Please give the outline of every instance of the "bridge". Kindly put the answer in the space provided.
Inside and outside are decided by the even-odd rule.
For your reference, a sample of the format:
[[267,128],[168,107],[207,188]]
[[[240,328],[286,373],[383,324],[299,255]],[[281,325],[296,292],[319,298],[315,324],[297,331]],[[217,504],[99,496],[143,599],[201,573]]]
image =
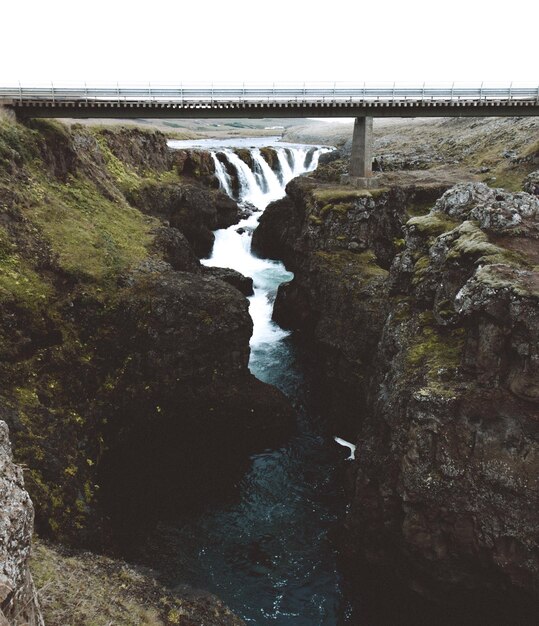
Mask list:
[[539,86],[495,86],[482,84],[478,86],[464,86],[456,84],[437,86],[362,85],[335,83],[251,85],[233,85],[229,84],[162,86],[155,85],[123,86],[116,84],[111,86],[65,85],[23,86],[19,84],[0,88],[0,106],[13,111],[18,117],[75,118],[236,118],[355,117],[350,174],[354,178],[368,178],[372,173],[372,130],[374,117],[386,118],[390,117],[535,116],[539,116]]

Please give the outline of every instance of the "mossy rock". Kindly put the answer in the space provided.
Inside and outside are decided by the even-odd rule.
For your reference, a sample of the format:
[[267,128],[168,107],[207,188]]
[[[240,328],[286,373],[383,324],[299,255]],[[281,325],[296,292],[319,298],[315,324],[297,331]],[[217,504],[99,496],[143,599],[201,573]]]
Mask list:
[[405,228],[411,230],[415,230],[427,237],[435,237],[443,233],[454,229],[459,223],[459,222],[448,217],[444,213],[432,211],[428,215],[413,217],[406,223]]

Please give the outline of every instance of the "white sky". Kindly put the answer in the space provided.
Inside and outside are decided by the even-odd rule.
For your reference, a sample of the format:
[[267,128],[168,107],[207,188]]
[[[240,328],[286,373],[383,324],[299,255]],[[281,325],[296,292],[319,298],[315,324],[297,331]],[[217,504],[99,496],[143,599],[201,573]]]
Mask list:
[[0,10],[0,84],[21,80],[24,84],[38,81],[119,82],[260,81],[280,81],[427,82],[465,81],[539,84],[538,3],[534,0],[429,0],[346,1],[342,0],[275,0],[265,3],[254,0],[155,0],[148,2],[117,0],[5,0]]

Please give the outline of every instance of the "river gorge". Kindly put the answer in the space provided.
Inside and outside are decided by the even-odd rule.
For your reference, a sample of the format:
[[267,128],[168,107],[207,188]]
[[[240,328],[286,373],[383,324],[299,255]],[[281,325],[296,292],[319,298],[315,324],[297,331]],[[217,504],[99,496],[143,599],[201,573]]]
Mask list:
[[[262,259],[250,253],[251,236],[261,214],[268,204],[284,196],[286,185],[293,177],[315,169],[320,155],[329,149],[276,144],[272,146],[278,156],[274,172],[250,139],[233,147],[247,149],[252,159],[252,169],[234,153],[232,146],[216,153],[216,146],[209,141],[221,187],[233,197],[231,180],[221,160],[237,171],[239,187],[235,197],[253,213],[238,223],[217,232],[211,256],[202,264],[233,269],[253,279],[254,294],[249,297],[249,309],[253,322],[249,368],[257,378],[279,388],[293,403],[298,413],[296,432],[284,446],[255,455],[245,475],[241,477],[236,491],[225,504],[214,503],[199,513],[183,516],[176,522],[161,522],[148,541],[149,564],[158,569],[166,562],[167,574],[173,584],[188,584],[212,591],[249,624],[336,624],[342,608],[342,596],[334,549],[328,538],[328,530],[342,513],[345,505],[338,467],[345,457],[333,442],[330,423],[312,413],[298,349],[288,331],[283,331],[272,319],[272,309],[278,286],[293,277],[280,262]],[[189,142],[171,142],[172,147],[192,148]],[[259,140],[260,147],[268,147],[268,140]]]
[[[517,120],[493,130],[505,141],[522,141],[509,168],[503,160],[508,188],[495,187],[479,170],[483,156],[471,151],[473,168],[453,167],[454,152],[422,155],[390,152],[382,142],[384,172],[377,173],[369,190],[341,183],[350,161],[346,149],[284,142],[275,138],[184,142],[140,128],[95,128],[36,120],[23,123],[0,117],[0,376],[0,495],[5,513],[0,522],[5,567],[0,579],[0,616],[19,624],[58,624],[100,624],[336,626],[534,624],[537,595],[538,256],[537,146],[522,139],[534,136],[530,124]],[[478,145],[493,129],[463,125],[458,141]],[[334,440],[335,435],[350,442],[356,457]],[[28,569],[34,523],[34,556]]]

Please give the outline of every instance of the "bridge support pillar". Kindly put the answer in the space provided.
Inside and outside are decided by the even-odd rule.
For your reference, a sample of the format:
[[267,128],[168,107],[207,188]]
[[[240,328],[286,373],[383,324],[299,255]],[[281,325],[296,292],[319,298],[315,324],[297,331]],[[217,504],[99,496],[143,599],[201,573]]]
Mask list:
[[373,117],[369,116],[355,118],[353,134],[351,156],[349,174],[351,178],[367,178],[372,176],[373,131]]

